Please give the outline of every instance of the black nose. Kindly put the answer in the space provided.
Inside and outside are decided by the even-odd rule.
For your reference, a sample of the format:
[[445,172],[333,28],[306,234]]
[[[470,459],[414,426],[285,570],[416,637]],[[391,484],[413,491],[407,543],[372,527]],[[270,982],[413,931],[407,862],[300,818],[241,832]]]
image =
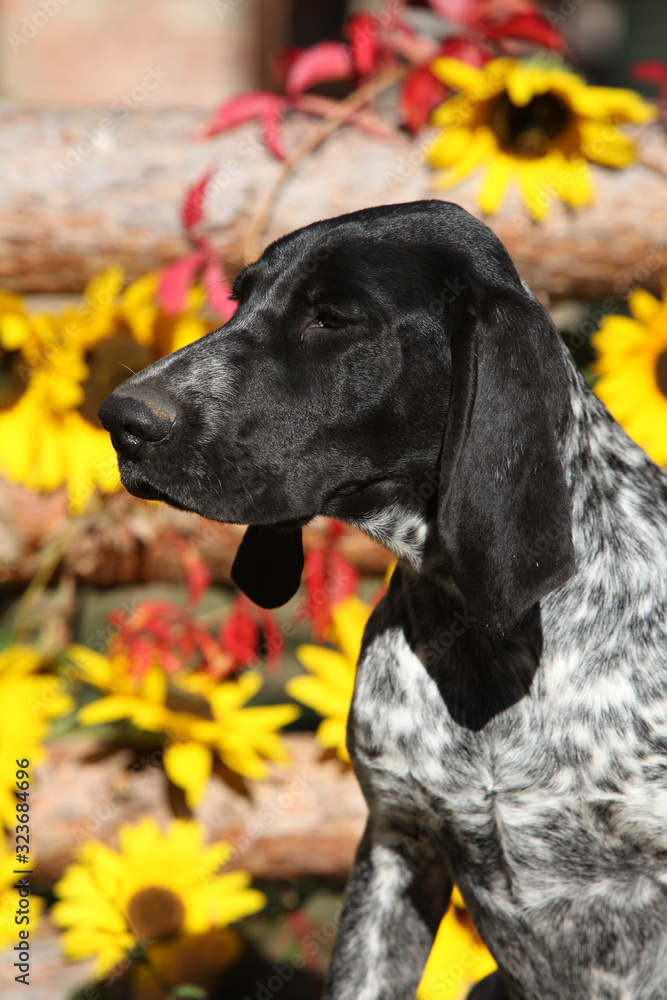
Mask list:
[[177,413],[162,400],[151,398],[144,398],[115,392],[105,400],[98,412],[99,420],[110,433],[115,448],[130,454],[138,454],[146,444],[162,441],[170,434]]

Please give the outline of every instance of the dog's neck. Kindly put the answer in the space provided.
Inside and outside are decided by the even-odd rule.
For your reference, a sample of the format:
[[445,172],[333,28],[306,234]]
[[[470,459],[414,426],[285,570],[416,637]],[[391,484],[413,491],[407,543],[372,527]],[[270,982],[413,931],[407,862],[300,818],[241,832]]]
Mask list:
[[[583,605],[591,606],[590,595],[600,610],[619,600],[619,592],[628,600],[640,594],[648,606],[667,605],[667,477],[626,434],[584,381],[565,344],[561,342],[569,394],[554,417],[557,427],[557,446],[563,468],[572,510],[572,528],[576,559],[576,573],[565,585],[573,594],[578,592]],[[457,614],[468,620],[465,603],[444,562],[438,539],[435,512],[437,498],[431,486],[423,500],[413,486],[377,515],[357,521],[357,525],[398,555],[405,585],[414,596],[414,608],[429,606],[428,620],[443,623]],[[618,546],[612,553],[608,539],[614,536]],[[663,503],[655,510],[655,497],[662,495]],[[548,609],[550,603],[548,597],[541,602]],[[434,478],[424,477],[430,486]]]

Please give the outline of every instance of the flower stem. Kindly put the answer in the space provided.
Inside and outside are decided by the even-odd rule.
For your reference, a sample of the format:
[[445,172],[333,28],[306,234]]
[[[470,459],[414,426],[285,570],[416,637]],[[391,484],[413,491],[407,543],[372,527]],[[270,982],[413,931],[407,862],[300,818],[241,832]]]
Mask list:
[[243,243],[243,258],[248,263],[256,260],[260,252],[261,240],[285,184],[304,158],[314,151],[318,146],[361,108],[375,97],[400,81],[407,73],[406,67],[387,71],[364,84],[331,109],[319,125],[308,132],[284,162],[272,185],[266,191],[248,225]]

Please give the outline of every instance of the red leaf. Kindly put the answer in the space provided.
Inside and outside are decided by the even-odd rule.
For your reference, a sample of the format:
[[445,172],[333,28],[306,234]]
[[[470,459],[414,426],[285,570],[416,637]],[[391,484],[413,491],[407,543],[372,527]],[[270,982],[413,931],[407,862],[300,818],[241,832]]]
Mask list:
[[179,553],[186,579],[188,595],[187,602],[190,607],[198,604],[201,598],[210,585],[211,581],[210,572],[201,556],[185,539],[175,536],[173,542],[174,546]]
[[562,52],[566,46],[562,35],[542,18],[535,14],[522,14],[510,18],[500,23],[486,23],[480,26],[486,37],[490,39],[509,38],[530,42],[543,47]]
[[284,644],[283,635],[274,616],[267,611],[262,611],[260,614],[260,621],[264,651],[267,667],[274,668],[279,664]]
[[455,58],[474,66],[480,67],[493,58],[495,54],[493,50],[489,47],[479,43],[460,36],[448,38],[438,54]]
[[220,629],[219,639],[223,648],[234,657],[234,667],[246,666],[254,662],[258,657],[259,634],[259,628],[249,613],[243,599],[239,598],[235,601],[232,613],[223,623]]
[[429,5],[441,16],[447,20],[454,21],[469,26],[475,25],[479,19],[481,14],[481,7],[480,0],[428,0]]
[[636,64],[632,69],[632,77],[637,80],[657,85],[659,88],[660,97],[661,101],[667,101],[667,63],[657,60],[648,60]]
[[271,68],[276,81],[282,86],[284,86],[287,75],[292,66],[295,61],[304,50],[303,47],[287,47],[281,51],[271,59]]
[[236,310],[237,303],[229,298],[232,292],[231,285],[224,276],[220,263],[216,260],[209,259],[204,269],[201,280],[207,300],[214,311],[225,321],[229,320]]
[[164,268],[160,276],[157,294],[159,304],[168,314],[175,314],[181,312],[185,307],[187,293],[194,280],[196,273],[206,261],[209,253],[208,249],[198,249]]
[[334,551],[330,553],[330,572],[334,581],[332,596],[332,604],[339,604],[357,591],[359,582],[359,574],[351,562],[339,552]]
[[368,76],[377,69],[379,52],[380,48],[378,38],[380,26],[375,16],[368,12],[362,12],[351,17],[345,27],[345,34],[351,46],[352,58],[355,70],[362,76]]
[[203,216],[203,209],[206,190],[212,176],[213,172],[210,168],[197,183],[194,184],[187,190],[182,207],[181,212],[182,221],[185,228],[189,230],[199,223]]
[[346,44],[330,41],[323,41],[304,51],[294,62],[287,76],[287,89],[289,96],[293,99],[310,87],[322,82],[352,77],[354,69],[350,49]]
[[635,64],[632,68],[632,77],[638,80],[658,84],[667,82],[667,63],[657,60],[648,60]]
[[281,114],[286,106],[285,98],[269,92],[259,91],[253,91],[237,96],[224,103],[214,114],[212,118],[198,135],[203,138],[207,138],[244,122],[274,114]]
[[261,119],[262,127],[262,138],[266,146],[279,160],[284,161],[287,157],[279,131],[279,125],[281,124],[286,105],[284,105],[278,110],[270,111],[263,115]]
[[433,110],[444,101],[447,94],[447,89],[434,75],[428,66],[421,66],[414,70],[406,79],[400,95],[400,107],[402,123],[414,134],[422,128],[428,121]]
[[328,523],[327,538],[327,544],[331,544],[338,540],[343,535],[345,528],[342,522],[331,518]]

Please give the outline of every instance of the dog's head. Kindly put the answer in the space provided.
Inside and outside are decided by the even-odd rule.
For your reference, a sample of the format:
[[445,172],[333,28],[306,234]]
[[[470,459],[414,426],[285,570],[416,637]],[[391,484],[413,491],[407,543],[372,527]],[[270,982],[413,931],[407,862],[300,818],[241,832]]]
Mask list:
[[406,557],[418,563],[431,525],[436,526],[442,565],[463,594],[470,614],[494,637],[510,633],[535,601],[567,580],[573,569],[569,503],[555,440],[565,418],[567,383],[557,335],[542,307],[522,285],[504,248],[487,227],[453,204],[429,201],[370,209],[310,225],[275,242],[235,280],[238,310],[225,326],[130,378],[103,404],[99,415],[117,450],[123,485],[136,496],[160,499],[219,521],[250,524],[233,568],[236,581],[258,603],[273,607],[288,600],[298,586],[302,561],[300,527],[319,513],[361,525]]

